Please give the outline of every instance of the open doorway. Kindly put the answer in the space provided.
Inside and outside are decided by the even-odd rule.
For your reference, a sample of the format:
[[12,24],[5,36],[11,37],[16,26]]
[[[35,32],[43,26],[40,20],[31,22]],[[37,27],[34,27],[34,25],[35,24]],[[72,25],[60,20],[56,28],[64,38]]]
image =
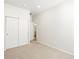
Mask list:
[[35,24],[32,20],[31,27],[31,32],[30,30],[31,34],[30,37],[31,35],[30,39],[31,37],[30,41],[32,42],[33,41],[37,41],[37,24]]
[[33,25],[34,31],[33,40],[36,41],[37,39],[37,24],[34,23]]

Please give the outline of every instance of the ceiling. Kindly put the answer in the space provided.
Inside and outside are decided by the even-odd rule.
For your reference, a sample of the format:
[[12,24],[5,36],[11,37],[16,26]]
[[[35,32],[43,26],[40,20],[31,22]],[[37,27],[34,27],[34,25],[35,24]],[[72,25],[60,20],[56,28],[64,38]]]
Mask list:
[[33,15],[34,14],[40,13],[40,12],[52,7],[64,1],[62,0],[5,0],[5,3],[7,3],[21,8],[29,9]]

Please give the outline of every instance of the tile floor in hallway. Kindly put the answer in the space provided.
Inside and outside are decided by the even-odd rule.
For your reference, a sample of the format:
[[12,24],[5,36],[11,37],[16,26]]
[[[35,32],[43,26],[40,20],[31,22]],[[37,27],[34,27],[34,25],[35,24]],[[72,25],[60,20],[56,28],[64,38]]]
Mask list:
[[59,51],[56,49],[50,48],[37,42],[32,42],[31,44],[25,45],[20,47],[9,49],[4,52],[4,56],[6,56],[3,58],[8,59],[74,59],[74,57],[63,52]]

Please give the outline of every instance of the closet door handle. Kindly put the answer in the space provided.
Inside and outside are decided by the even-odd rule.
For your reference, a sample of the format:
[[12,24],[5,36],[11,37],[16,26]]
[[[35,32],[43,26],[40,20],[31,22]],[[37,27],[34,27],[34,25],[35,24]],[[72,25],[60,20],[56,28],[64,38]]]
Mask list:
[[5,34],[8,36],[8,33]]

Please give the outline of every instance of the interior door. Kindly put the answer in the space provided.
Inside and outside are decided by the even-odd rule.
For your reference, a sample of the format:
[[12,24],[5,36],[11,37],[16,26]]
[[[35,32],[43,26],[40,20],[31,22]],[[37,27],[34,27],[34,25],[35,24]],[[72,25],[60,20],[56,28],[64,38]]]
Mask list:
[[19,39],[18,41],[19,37],[18,39],[19,33],[19,22],[18,18],[14,17],[10,17],[8,16],[6,17],[5,18],[5,49],[14,48],[12,47],[17,47],[19,43],[18,44]]

